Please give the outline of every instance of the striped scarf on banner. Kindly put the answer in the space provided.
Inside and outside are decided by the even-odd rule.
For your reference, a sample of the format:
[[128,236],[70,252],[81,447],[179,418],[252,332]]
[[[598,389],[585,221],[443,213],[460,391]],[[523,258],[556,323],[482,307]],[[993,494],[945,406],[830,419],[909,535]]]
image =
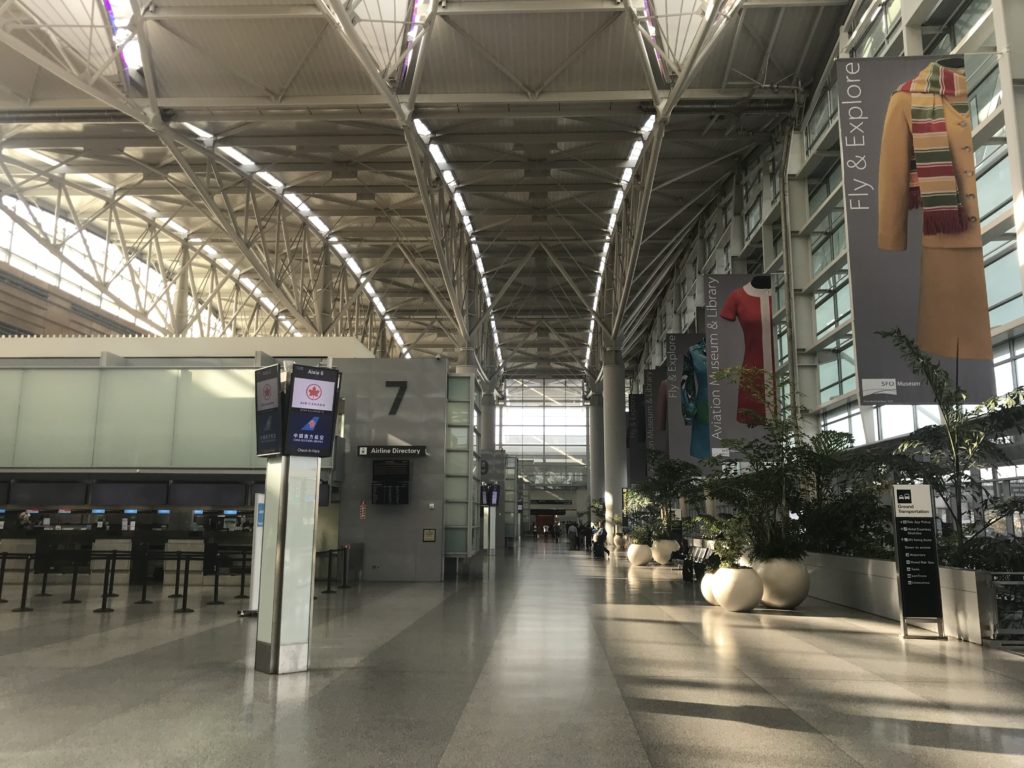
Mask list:
[[966,79],[962,70],[945,67],[933,62],[912,79],[901,85],[898,90],[911,93],[913,155],[910,166],[909,187],[909,208],[923,207],[924,235],[961,233],[967,229],[967,220],[961,203],[945,121],[944,99],[948,100],[958,113],[967,114],[968,108]]

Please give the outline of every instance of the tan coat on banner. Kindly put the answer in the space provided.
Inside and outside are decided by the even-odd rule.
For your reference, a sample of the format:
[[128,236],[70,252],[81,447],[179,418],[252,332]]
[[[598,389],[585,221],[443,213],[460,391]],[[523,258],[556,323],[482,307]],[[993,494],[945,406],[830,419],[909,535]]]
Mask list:
[[[960,113],[943,97],[946,128],[961,201],[969,225],[963,233],[922,235],[920,292],[916,341],[925,353],[950,358],[992,360],[992,350],[985,279],[970,115]],[[886,116],[880,153],[878,188],[878,245],[884,251],[905,251],[907,247],[908,181],[913,150],[911,126],[911,93],[899,91],[892,95]]]

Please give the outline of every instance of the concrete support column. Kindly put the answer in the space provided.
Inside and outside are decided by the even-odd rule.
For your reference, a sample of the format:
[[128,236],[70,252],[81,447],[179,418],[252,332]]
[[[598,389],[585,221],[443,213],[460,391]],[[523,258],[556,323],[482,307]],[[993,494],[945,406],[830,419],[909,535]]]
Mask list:
[[626,427],[624,369],[620,349],[606,349],[605,354],[603,372],[604,480],[605,526],[611,538],[617,531],[616,520],[621,520],[622,510],[622,490],[626,485]]
[[589,469],[589,495],[588,504],[594,500],[604,498],[604,454],[603,399],[600,389],[601,385],[599,381],[591,395],[588,410],[588,447]]
[[496,399],[494,391],[485,391],[482,396],[481,401],[481,420],[480,424],[481,444],[481,450],[486,451],[492,451],[496,450]]

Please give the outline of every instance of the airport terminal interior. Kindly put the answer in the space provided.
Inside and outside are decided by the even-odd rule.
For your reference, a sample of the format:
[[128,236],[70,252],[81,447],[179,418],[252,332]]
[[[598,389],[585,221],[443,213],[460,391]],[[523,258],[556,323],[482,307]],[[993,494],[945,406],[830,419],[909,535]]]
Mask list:
[[1020,768],[1024,758],[1024,0],[0,0],[0,766],[16,768],[607,766],[613,768],[746,766]]

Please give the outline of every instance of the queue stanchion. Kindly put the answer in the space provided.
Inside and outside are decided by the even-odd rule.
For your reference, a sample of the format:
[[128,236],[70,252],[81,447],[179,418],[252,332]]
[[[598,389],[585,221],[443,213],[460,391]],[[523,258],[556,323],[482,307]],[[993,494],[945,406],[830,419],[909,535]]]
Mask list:
[[9,601],[3,598],[3,592],[6,573],[7,557],[7,552],[0,552],[0,604],[6,603]]
[[77,604],[82,602],[76,598],[78,578],[78,562],[76,557],[72,564],[72,578],[69,598],[62,603],[66,604]]
[[18,608],[13,609],[13,612],[30,612],[34,609],[27,606],[28,588],[28,584],[31,564],[33,557],[32,555],[25,555],[25,564],[23,576],[22,591],[20,605]]
[[104,559],[104,576],[103,587],[101,595],[101,607],[93,610],[96,613],[106,613],[114,611],[108,606],[108,602],[110,595],[108,585],[108,581],[110,576],[111,566],[111,560],[109,552]]
[[205,604],[209,605],[224,605],[223,601],[219,601],[220,563],[219,552],[214,561],[214,590],[213,599]]
[[327,575],[327,588],[321,591],[326,594],[335,593],[338,591],[333,588],[333,570],[334,558],[336,550],[328,550],[327,553],[328,562]]
[[110,556],[111,564],[109,578],[109,585],[107,588],[108,597],[114,598],[120,596],[114,592],[114,580],[118,555],[117,550],[112,550]]
[[174,598],[179,598],[182,596],[179,591],[180,587],[181,564],[182,560],[182,553],[180,550],[175,553],[176,557],[175,582],[174,592],[167,597]]
[[348,583],[349,559],[349,553],[350,547],[347,545],[342,548],[343,557],[342,578],[341,589],[347,589],[351,587]]
[[40,593],[36,596],[47,597],[52,595],[47,592],[49,569],[44,567],[41,589]]
[[238,599],[244,599],[250,597],[245,592],[246,583],[247,561],[249,558],[249,553],[244,551],[242,553],[242,563],[240,579],[240,589],[239,594],[235,596]]
[[184,580],[182,599],[181,606],[173,611],[176,613],[191,613],[195,611],[192,609],[188,608],[188,597],[189,583],[190,565],[193,557],[186,557],[185,561]]
[[148,600],[149,568],[149,548],[148,545],[143,548],[143,570],[142,591],[140,599],[134,603],[140,605],[152,604],[152,600]]

